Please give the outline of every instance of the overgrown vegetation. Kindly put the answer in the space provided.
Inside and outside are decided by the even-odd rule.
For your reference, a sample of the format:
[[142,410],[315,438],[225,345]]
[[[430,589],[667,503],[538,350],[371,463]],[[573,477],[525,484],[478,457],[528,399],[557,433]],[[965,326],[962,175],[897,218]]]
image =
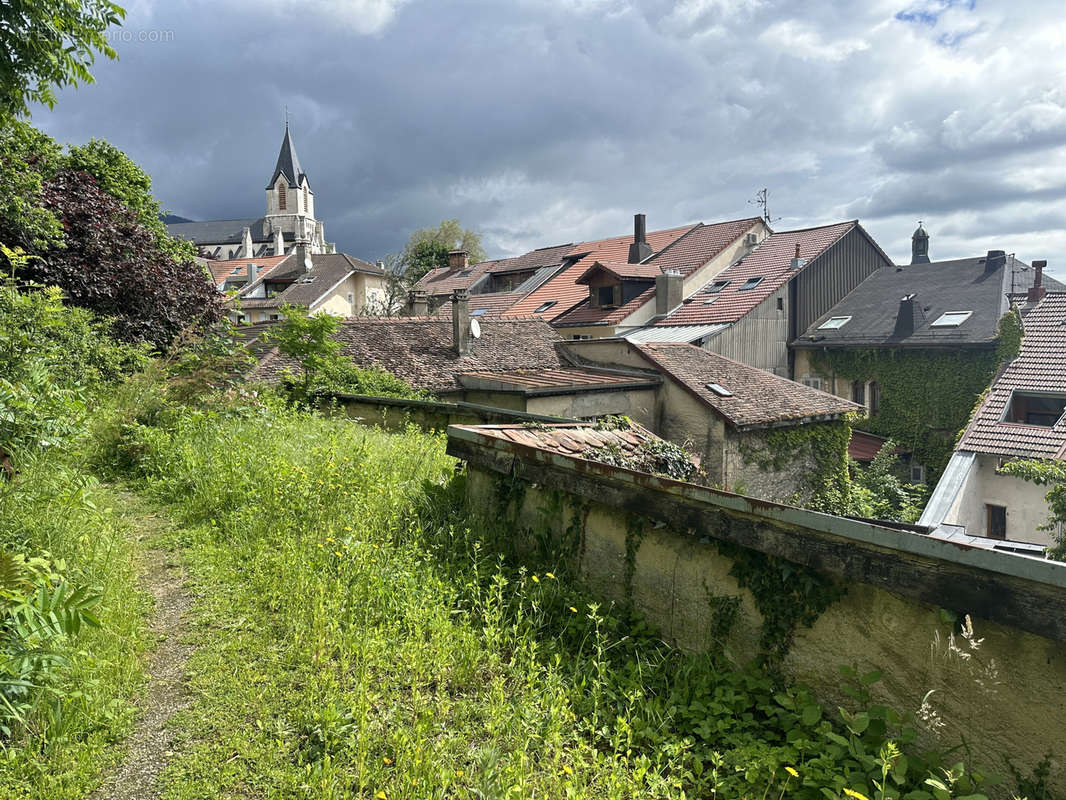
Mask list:
[[1066,562],[1066,465],[1058,461],[1045,461],[1030,459],[1023,459],[1008,462],[999,470],[1005,474],[1020,478],[1042,486],[1050,486],[1045,498],[1049,508],[1048,521],[1039,528],[1050,532],[1054,544],[1047,551],[1047,557]]

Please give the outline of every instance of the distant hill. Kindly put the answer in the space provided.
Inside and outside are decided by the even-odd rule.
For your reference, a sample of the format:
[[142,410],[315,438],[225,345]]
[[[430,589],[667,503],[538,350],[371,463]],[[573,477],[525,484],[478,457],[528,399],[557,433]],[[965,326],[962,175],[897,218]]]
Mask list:
[[161,219],[164,224],[169,224],[195,222],[195,221],[181,216],[171,214],[161,215]]

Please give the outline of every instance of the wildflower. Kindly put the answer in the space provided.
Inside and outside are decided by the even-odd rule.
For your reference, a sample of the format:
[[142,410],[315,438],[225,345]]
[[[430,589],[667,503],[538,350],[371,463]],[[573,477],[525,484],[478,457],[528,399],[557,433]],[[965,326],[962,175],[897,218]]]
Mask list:
[[569,608],[573,613],[577,613],[578,609],[577,611],[576,607],[570,606]]
[[564,765],[563,768],[563,772],[568,775],[573,775],[573,771],[572,770],[568,765]]
[[383,764],[387,766],[392,765],[393,762],[391,758],[385,757],[381,760],[383,760]]
[[539,583],[539,579],[537,575],[534,574],[532,577],[533,582],[535,583]]
[[383,791],[379,791],[375,796],[377,800],[387,800],[387,796],[385,792]]
[[847,788],[842,789],[846,795],[856,800],[870,800],[865,795],[859,792]]
[[457,769],[459,770],[456,770],[456,776],[461,778],[465,772],[461,769]]
[[794,768],[790,766],[786,766],[785,769],[788,774],[793,777],[798,778],[799,774]]
[[545,576],[550,579],[554,580],[556,576],[552,573],[551,572],[547,572]]

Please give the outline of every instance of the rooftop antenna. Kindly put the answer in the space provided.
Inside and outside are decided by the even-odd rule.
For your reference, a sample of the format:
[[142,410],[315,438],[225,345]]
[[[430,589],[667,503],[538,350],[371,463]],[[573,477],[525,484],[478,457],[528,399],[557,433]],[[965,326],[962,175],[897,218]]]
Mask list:
[[773,221],[781,219],[779,217],[775,218],[771,218],[768,202],[769,191],[768,188],[763,188],[757,192],[755,198],[748,200],[748,204],[757,205],[762,209],[762,216],[765,222],[769,224]]

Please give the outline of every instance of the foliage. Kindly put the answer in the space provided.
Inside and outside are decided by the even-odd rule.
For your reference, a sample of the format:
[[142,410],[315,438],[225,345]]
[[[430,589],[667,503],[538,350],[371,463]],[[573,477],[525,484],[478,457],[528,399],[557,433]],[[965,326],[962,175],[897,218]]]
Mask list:
[[812,351],[812,363],[821,374],[853,381],[877,381],[881,387],[879,413],[864,421],[864,428],[878,435],[893,439],[914,455],[916,462],[926,464],[930,482],[934,483],[950,457],[959,431],[964,428],[977,398],[989,386],[998,367],[1018,353],[1021,328],[1017,310],[1011,310],[1000,321],[996,350],[927,350],[877,349]]
[[396,435],[292,411],[268,410],[249,416],[199,411],[182,414],[169,429],[142,430],[139,469],[147,489],[170,504],[188,527],[174,538],[186,551],[200,600],[192,665],[193,706],[179,718],[182,740],[163,780],[164,797],[240,796],[253,784],[262,796],[475,797],[794,797],[806,800],[851,796],[921,800],[980,792],[983,776],[916,747],[911,719],[874,702],[870,690],[880,675],[847,668],[842,677],[852,699],[847,708],[829,711],[801,687],[782,685],[767,673],[672,650],[655,631],[621,610],[603,609],[568,584],[563,570],[513,554],[514,528],[504,520],[466,518],[458,509],[464,487],[438,437],[410,431]]
[[56,99],[54,89],[94,82],[89,70],[97,53],[116,59],[116,53],[108,44],[106,32],[109,27],[120,24],[125,15],[123,9],[108,0],[20,0],[0,5],[0,96],[0,114],[14,116],[29,115],[31,103],[41,103],[53,108]]
[[1007,463],[1000,468],[1000,472],[1043,486],[1051,486],[1044,497],[1049,507],[1049,517],[1047,523],[1038,528],[1052,532],[1054,543],[1047,551],[1047,557],[1066,562],[1066,463],[1059,461],[1015,460]]
[[486,255],[481,243],[481,234],[468,229],[463,229],[458,219],[443,220],[437,228],[423,228],[412,233],[399,258],[404,278],[409,285],[415,283],[431,270],[448,267],[448,251],[459,248],[467,250],[471,264],[485,260]]
[[864,467],[851,461],[852,481],[850,515],[874,519],[913,523],[920,517],[929,493],[927,485],[906,484],[894,473],[898,466],[898,458],[894,452],[898,445],[889,439],[882,447],[871,463]]
[[42,203],[43,183],[53,178],[63,165],[62,150],[51,138],[24,122],[0,117],[0,241],[12,247],[37,252],[62,246],[63,234],[61,223]]
[[224,314],[220,297],[205,278],[202,266],[190,259],[175,262],[156,234],[141,224],[138,215],[101,190],[93,178],[85,173],[64,170],[44,185],[43,205],[63,222],[65,247],[37,254],[16,272],[20,279],[63,288],[68,302],[113,319],[113,335],[126,342],[145,342],[163,350],[186,328],[206,329],[217,323]]
[[698,476],[698,469],[692,460],[692,455],[679,445],[660,439],[644,440],[630,452],[613,442],[587,451],[586,456],[592,460],[611,465],[648,473],[683,481],[694,481]]
[[[831,513],[847,513],[842,510],[850,506],[850,481],[848,471],[848,444],[850,440],[852,417],[840,421],[799,425],[771,430],[760,439],[750,437],[742,441],[739,448],[745,463],[754,464],[764,471],[799,470],[805,477],[805,491],[800,492],[796,499],[807,507]],[[814,464],[812,469],[806,464],[807,460]]]

